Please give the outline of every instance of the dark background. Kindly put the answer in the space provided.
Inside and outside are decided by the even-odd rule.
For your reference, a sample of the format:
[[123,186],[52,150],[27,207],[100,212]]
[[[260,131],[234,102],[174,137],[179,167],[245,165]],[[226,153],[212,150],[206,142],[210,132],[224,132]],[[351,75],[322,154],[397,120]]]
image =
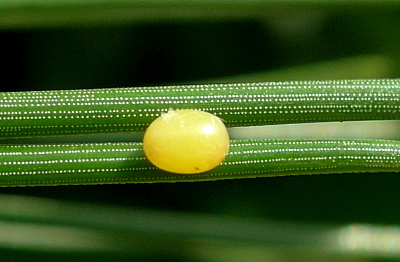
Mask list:
[[[63,26],[32,26],[13,28],[4,28],[0,31],[2,91],[13,91],[165,85],[191,82],[196,83],[218,78],[287,68],[348,57],[378,54],[390,58],[392,65],[389,74],[382,77],[400,77],[400,9],[376,10],[372,7],[361,10],[331,11],[289,13],[282,12],[271,16],[250,18],[199,19],[192,21],[175,20],[123,23],[114,25],[106,24]],[[1,188],[0,193],[6,195],[35,196],[68,201],[112,205],[168,211],[180,211],[227,215],[238,218],[250,218],[289,222],[317,223],[335,225],[354,223],[367,223],[385,225],[398,224],[400,220],[400,180],[398,174],[343,174],[339,175],[301,176],[196,183],[42,187],[24,188]],[[40,260],[44,257],[58,259],[57,253],[36,254],[25,250],[17,254],[13,248],[7,249],[2,252],[11,259],[24,261],[30,257]],[[77,259],[90,259],[102,261],[97,255],[75,254]],[[115,254],[107,259],[124,259]]]

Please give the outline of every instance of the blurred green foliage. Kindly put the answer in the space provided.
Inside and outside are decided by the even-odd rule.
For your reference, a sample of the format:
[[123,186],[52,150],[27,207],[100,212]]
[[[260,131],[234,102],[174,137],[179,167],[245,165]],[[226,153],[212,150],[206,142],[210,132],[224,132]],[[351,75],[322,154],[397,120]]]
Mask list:
[[[68,23],[68,15],[56,23],[23,23],[24,19],[8,23],[3,22],[18,18],[22,11],[6,1],[0,1],[1,18],[0,33],[2,50],[2,91],[87,88],[173,84],[185,82],[201,82],[207,79],[215,79],[255,73],[267,73],[265,80],[280,80],[281,72],[300,66],[345,58],[378,55],[381,62],[376,70],[380,73],[371,77],[400,77],[400,6],[392,1],[374,1],[363,1],[359,0],[332,6],[320,4],[316,7],[311,4],[301,5],[284,1],[281,9],[276,1],[271,1],[272,11],[253,14],[243,7],[243,17],[238,8],[224,14],[224,8],[233,8],[218,5],[204,10],[196,10],[188,6],[179,10],[187,15],[171,12],[171,18],[162,12],[159,18],[156,11],[144,19],[126,19],[127,13],[120,19],[112,18],[85,21],[84,15]],[[400,219],[399,194],[400,180],[397,174],[345,174],[341,175],[304,176],[198,183],[83,186],[21,188],[1,188],[1,194],[7,195],[36,196],[69,201],[112,205],[168,211],[180,211],[232,216],[238,219],[251,218],[291,222],[339,224],[354,223],[399,224]],[[96,252],[56,252],[7,246],[0,243],[0,254],[4,261],[108,261],[112,260],[147,261],[225,261],[219,255],[210,260],[180,256],[155,257],[143,255],[136,257],[117,250],[104,254]],[[306,70],[301,72],[303,76],[296,75],[296,79],[312,79],[329,78],[329,74],[317,75],[319,71],[333,72],[329,64],[310,77]],[[338,261],[387,261],[373,256],[364,258],[342,258]],[[265,261],[299,261],[291,257],[280,254],[279,259],[264,256]],[[67,7],[79,11],[80,7],[71,1]],[[255,8],[268,8],[268,2],[259,7],[260,1],[255,1]],[[31,12],[41,14],[40,1],[34,1],[39,6]],[[89,14],[92,1],[84,7]],[[162,236],[151,243],[164,242]],[[46,14],[51,13],[52,7],[46,6]],[[350,68],[358,70],[356,61]],[[369,76],[355,74],[353,78]],[[335,74],[334,79],[342,77]],[[248,8],[252,1],[247,1]],[[246,261],[246,256],[240,261]]]

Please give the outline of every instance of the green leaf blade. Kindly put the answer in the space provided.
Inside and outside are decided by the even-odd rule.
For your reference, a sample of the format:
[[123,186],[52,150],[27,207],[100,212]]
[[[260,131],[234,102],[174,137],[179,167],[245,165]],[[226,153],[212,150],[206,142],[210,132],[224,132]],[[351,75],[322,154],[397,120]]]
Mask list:
[[54,144],[42,145],[1,145],[0,150],[0,187],[17,186],[102,184],[180,182],[208,181],[229,179],[267,177],[290,175],[302,175],[348,173],[400,172],[400,141],[382,140],[319,139],[302,140],[298,139],[281,139],[265,140],[240,140],[232,141],[231,147],[225,162],[211,171],[195,175],[178,175],[159,170],[146,160],[141,143]]
[[400,79],[383,79],[381,80],[353,80],[307,81],[251,83],[194,85],[132,88],[115,88],[1,93],[0,98],[0,126],[1,138],[13,138],[58,135],[103,133],[142,131],[160,114],[171,109],[195,109],[207,111],[221,117],[228,127],[292,123],[339,121],[400,119]]

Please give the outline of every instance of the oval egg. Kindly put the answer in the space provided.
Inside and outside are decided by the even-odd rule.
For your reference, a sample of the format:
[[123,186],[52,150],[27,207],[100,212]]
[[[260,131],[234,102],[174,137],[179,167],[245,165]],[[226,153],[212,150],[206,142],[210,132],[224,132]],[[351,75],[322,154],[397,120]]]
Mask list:
[[219,118],[207,112],[196,110],[172,110],[163,114],[152,122],[147,129],[144,135],[143,144],[145,154],[149,161],[159,168],[166,171],[182,174],[192,174],[201,173],[212,169],[219,165],[225,158],[229,149],[229,136],[226,127]]

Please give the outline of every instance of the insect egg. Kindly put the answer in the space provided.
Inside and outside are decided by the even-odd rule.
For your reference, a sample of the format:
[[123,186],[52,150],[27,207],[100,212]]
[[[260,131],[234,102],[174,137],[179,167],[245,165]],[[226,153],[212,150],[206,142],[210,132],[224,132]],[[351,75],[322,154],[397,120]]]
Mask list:
[[201,173],[212,169],[219,165],[225,158],[229,148],[229,136],[226,127],[219,118],[207,112],[195,110],[172,110],[163,114],[151,123],[144,134],[143,143],[144,152],[149,161],[159,168],[166,171],[182,174],[192,174]]

